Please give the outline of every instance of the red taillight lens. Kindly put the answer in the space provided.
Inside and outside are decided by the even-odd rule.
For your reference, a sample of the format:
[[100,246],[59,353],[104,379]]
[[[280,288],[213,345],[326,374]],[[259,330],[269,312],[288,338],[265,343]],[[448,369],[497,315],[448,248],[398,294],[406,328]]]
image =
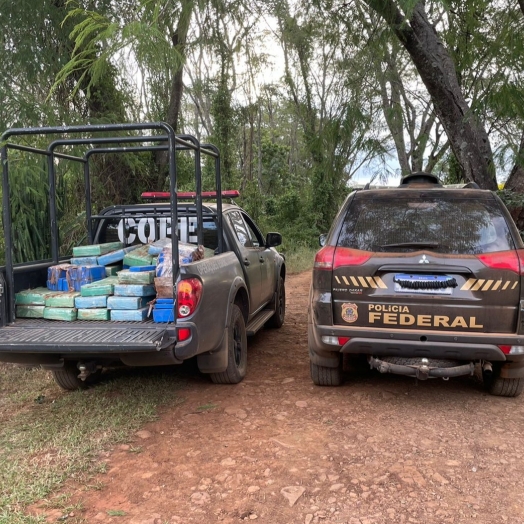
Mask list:
[[350,337],[338,337],[338,342],[340,346],[342,346],[346,344],[350,339]]
[[333,266],[333,257],[335,249],[333,246],[325,246],[319,251],[318,251],[315,257],[314,268],[322,270],[332,270]]
[[497,269],[504,269],[512,271],[518,274],[524,274],[524,250],[512,250],[510,251],[496,252],[477,255],[477,258],[485,265],[490,268]]
[[512,346],[510,345],[500,345],[498,346],[504,354],[509,354],[511,350]]
[[335,251],[333,262],[333,270],[339,267],[348,266],[354,266],[361,265],[368,261],[372,257],[372,253],[367,251],[363,251],[355,249],[338,247]]
[[191,334],[191,330],[187,328],[179,328],[177,331],[177,340],[181,342],[189,339]]
[[360,265],[368,261],[372,257],[373,253],[349,248],[326,246],[316,253],[314,268],[316,269],[331,270],[346,266],[353,266]]
[[177,288],[177,318],[184,318],[189,316],[194,313],[200,300],[202,292],[202,284],[200,280],[196,278],[189,278],[191,279],[186,279],[179,282]]

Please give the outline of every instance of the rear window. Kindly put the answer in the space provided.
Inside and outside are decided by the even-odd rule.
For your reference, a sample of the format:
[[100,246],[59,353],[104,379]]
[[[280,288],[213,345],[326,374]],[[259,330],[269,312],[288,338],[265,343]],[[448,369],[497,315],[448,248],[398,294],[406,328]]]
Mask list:
[[495,201],[490,199],[453,198],[451,194],[439,198],[421,195],[402,195],[390,193],[389,195],[362,198],[358,193],[349,208],[338,241],[338,246],[347,247],[374,252],[406,252],[426,249],[445,254],[476,254],[516,249],[504,216]]

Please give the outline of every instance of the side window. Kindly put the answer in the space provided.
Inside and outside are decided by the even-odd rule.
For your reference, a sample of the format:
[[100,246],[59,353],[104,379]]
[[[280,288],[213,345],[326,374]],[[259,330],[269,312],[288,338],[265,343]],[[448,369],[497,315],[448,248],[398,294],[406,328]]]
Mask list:
[[231,223],[237,237],[241,245],[247,248],[253,247],[250,234],[240,212],[236,211],[229,212],[229,219]]
[[264,240],[260,232],[249,217],[245,214],[242,214],[250,237],[252,246],[257,248],[265,245]]

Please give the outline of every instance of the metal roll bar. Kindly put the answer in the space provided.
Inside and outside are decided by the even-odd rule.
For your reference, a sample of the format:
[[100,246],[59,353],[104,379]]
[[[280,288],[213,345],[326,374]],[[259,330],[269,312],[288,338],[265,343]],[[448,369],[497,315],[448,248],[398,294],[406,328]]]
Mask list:
[[[95,154],[124,152],[153,151],[168,151],[168,158],[170,189],[171,236],[173,257],[174,293],[179,276],[178,243],[177,176],[175,152],[179,150],[192,150],[195,154],[195,165],[197,233],[198,242],[203,243],[202,177],[201,168],[201,151],[215,159],[215,180],[217,195],[217,218],[219,231],[223,231],[222,216],[222,202],[220,168],[220,157],[218,149],[212,144],[201,145],[197,139],[190,135],[176,135],[171,127],[162,121],[153,123],[109,124],[32,128],[13,128],[6,131],[0,136],[0,158],[2,162],[3,178],[2,182],[3,194],[3,219],[6,243],[6,264],[7,296],[9,303],[9,317],[11,322],[15,319],[14,298],[14,266],[12,250],[12,219],[10,201],[10,190],[8,156],[8,148],[47,156],[51,242],[51,263],[59,263],[59,242],[56,197],[56,167],[55,158],[83,163],[85,188],[87,229],[89,243],[93,243],[92,210],[89,157]],[[121,132],[159,130],[166,134],[156,135],[120,136],[80,138],[63,138],[52,141],[46,150],[8,142],[9,137],[38,135]],[[61,153],[55,151],[59,146],[147,143],[167,142],[167,145],[130,146],[109,148],[95,147],[87,151],[83,157]],[[223,253],[223,238],[218,234],[218,251]]]

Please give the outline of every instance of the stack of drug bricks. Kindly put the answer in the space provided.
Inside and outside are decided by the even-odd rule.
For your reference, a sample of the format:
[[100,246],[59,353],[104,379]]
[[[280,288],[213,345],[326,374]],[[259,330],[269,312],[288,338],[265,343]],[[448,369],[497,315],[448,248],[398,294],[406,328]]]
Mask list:
[[[118,274],[125,267],[147,264],[151,265],[154,259],[147,254],[148,246],[137,245],[125,248],[121,242],[114,242],[73,248],[73,258],[67,263],[51,266],[48,270],[47,288],[38,288],[17,293],[15,297],[17,318],[41,318],[66,321],[81,320],[108,320],[112,317],[107,302],[109,296],[114,294],[116,285],[125,285],[129,278],[119,281]],[[154,287],[150,285],[146,291],[150,296],[154,296]],[[147,258],[132,253],[141,249]],[[117,288],[120,292],[129,294],[130,290]],[[122,306],[129,307],[129,303]],[[143,303],[142,299],[136,302]],[[119,315],[115,314],[117,320]]]
[[112,252],[111,262],[122,261],[124,265],[117,265],[112,274],[101,280],[86,284],[81,287],[81,296],[77,298],[75,304],[78,310],[78,319],[87,320],[142,321],[146,319],[148,311],[147,303],[154,298],[153,273],[147,266],[151,266],[153,259],[147,254],[148,246],[138,245],[131,248],[120,249],[118,253]]
[[[150,309],[154,303],[153,317],[155,322],[173,322],[173,287],[171,245],[171,239],[167,238],[145,245],[137,245],[124,248],[123,243],[117,242],[75,247],[70,262],[48,267],[47,288],[40,287],[19,292],[15,295],[16,313],[17,318],[40,318],[65,321],[83,320],[142,321],[148,317]],[[201,246],[179,243],[180,263],[184,264],[201,259],[204,255],[213,256]]]

